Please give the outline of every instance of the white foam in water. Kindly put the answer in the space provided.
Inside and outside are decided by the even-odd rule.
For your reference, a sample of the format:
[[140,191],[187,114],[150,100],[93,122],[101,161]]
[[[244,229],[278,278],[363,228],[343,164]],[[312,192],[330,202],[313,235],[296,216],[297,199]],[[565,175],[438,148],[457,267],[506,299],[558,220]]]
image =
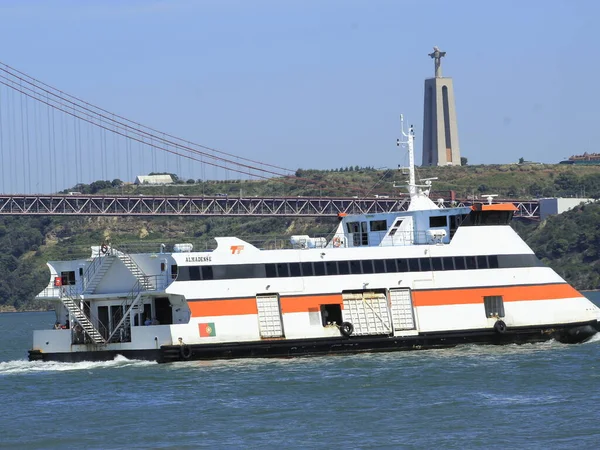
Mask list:
[[0,362],[0,376],[7,375],[46,372],[58,372],[88,370],[110,368],[119,368],[135,366],[137,367],[158,364],[152,361],[130,360],[121,355],[117,355],[114,360],[109,361],[95,362],[86,361],[74,363],[58,362],[53,362],[18,360],[4,362]]

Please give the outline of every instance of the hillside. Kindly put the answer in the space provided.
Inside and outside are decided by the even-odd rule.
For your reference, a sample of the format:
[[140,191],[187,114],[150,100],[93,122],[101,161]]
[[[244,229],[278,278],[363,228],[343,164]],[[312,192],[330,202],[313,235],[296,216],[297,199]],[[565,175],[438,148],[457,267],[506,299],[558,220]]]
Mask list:
[[[327,234],[335,227],[336,219],[286,218],[227,218],[161,217],[154,218],[74,217],[0,217],[0,244],[4,250],[0,257],[0,311],[43,307],[32,299],[48,283],[49,275],[45,264],[47,260],[85,257],[89,254],[91,245],[98,245],[109,236],[114,245],[132,252],[156,249],[161,243],[192,242],[197,249],[214,246],[213,236],[234,235],[270,248],[281,245],[281,239],[292,234]],[[185,181],[171,186],[146,186],[122,185],[120,181],[100,181],[87,185],[78,185],[69,190],[85,193],[161,194],[208,195],[224,194],[232,196],[285,196],[308,195],[313,196],[394,195],[392,184],[402,185],[405,178],[399,171],[380,171],[369,168],[352,167],[330,171],[298,170],[295,177],[284,180]],[[427,168],[419,169],[419,177],[439,177],[435,185],[436,193],[454,189],[459,197],[489,193],[524,198],[539,195],[572,195],[585,191],[585,195],[600,198],[600,167],[573,167],[557,165],[506,165]],[[600,287],[600,230],[600,205],[588,205],[563,215],[554,217],[539,225],[514,222],[514,226],[541,258],[579,289],[592,289]]]

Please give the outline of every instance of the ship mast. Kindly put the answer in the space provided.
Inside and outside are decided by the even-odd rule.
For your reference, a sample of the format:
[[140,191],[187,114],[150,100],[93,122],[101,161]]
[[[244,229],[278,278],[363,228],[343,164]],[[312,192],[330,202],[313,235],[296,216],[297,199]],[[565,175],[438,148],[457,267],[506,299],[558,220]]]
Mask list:
[[428,198],[431,187],[432,181],[438,178],[429,178],[420,180],[426,184],[416,185],[414,154],[414,130],[412,125],[405,132],[403,115],[401,115],[401,132],[404,140],[397,139],[397,146],[406,145],[408,149],[409,161],[409,173],[408,190],[410,197],[409,211],[420,210],[426,210],[439,209],[439,207]]
[[417,194],[417,190],[415,174],[414,157],[414,130],[412,125],[409,127],[408,132],[405,131],[404,126],[404,120],[402,114],[400,118],[401,124],[401,130],[402,136],[406,139],[401,140],[397,138],[397,146],[403,145],[407,145],[408,149],[409,161],[409,174],[408,189],[411,199],[412,200]]

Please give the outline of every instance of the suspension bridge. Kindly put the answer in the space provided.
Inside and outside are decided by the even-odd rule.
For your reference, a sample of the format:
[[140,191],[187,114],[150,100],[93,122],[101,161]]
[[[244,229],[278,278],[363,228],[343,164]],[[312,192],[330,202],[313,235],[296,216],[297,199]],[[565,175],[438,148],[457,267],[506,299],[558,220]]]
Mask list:
[[[201,180],[277,181],[283,185],[304,183],[318,189],[331,188],[333,182],[297,177],[294,170],[236,155],[176,137],[110,112],[60,90],[5,64],[0,63],[0,215],[97,215],[116,216],[126,215],[149,216],[336,216],[342,214],[367,214],[405,210],[407,206],[406,198],[401,196],[389,197],[376,196],[373,192],[355,188],[344,188],[349,197],[279,196],[246,197],[190,195],[85,195],[80,193],[56,194],[68,189],[102,180],[133,180],[138,175],[148,173],[174,173],[191,183]],[[519,208],[517,216],[533,219],[540,217],[538,201],[510,200]],[[471,201],[458,199],[456,203],[468,205]]]

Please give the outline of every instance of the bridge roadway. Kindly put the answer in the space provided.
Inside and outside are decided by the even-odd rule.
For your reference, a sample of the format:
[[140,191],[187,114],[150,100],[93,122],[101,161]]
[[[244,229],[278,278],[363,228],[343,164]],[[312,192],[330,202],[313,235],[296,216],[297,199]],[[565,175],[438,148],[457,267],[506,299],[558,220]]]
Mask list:
[[[408,197],[384,198],[301,197],[251,197],[211,196],[157,196],[135,195],[79,195],[0,195],[0,215],[37,215],[70,216],[82,215],[93,216],[277,216],[334,217],[340,214],[369,214],[402,211],[408,207]],[[539,203],[534,200],[497,200],[497,202],[512,202],[519,208],[515,216],[535,220],[539,220]],[[458,200],[456,204],[469,206],[473,201]]]

